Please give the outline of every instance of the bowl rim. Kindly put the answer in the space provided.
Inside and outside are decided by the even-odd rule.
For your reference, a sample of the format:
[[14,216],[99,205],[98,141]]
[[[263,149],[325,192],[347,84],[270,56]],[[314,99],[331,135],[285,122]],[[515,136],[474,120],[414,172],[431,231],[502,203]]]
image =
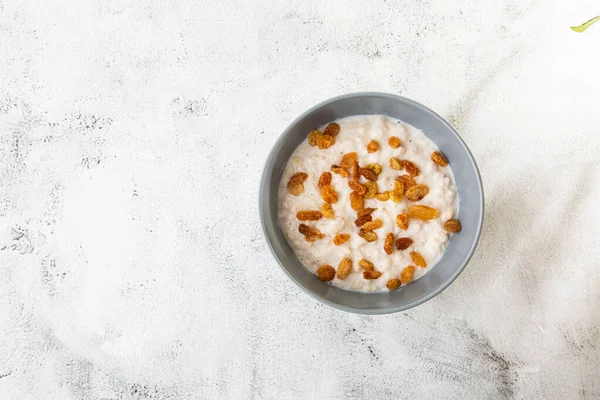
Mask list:
[[[292,281],[303,291],[319,302],[338,310],[365,315],[378,315],[389,314],[403,311],[413,308],[426,302],[437,296],[450,286],[459,276],[473,257],[481,236],[483,226],[485,209],[485,201],[483,185],[480,171],[472,153],[460,135],[444,118],[428,107],[407,97],[389,93],[368,91],[370,92],[354,92],[336,96],[320,102],[302,113],[286,126],[272,146],[268,156],[263,166],[259,188],[259,197],[258,205],[262,231],[272,255],[288,277]],[[265,221],[267,217],[263,212],[263,205],[265,201],[266,188],[268,184],[267,179],[267,168],[273,161],[276,156],[275,150],[279,148],[283,141],[287,138],[288,134],[293,127],[310,114],[331,103],[349,98],[372,96],[391,99],[408,103],[412,106],[431,115],[448,128],[464,149],[476,173],[477,178],[476,183],[481,199],[479,203],[479,221],[473,242],[462,264],[448,280],[435,290],[420,298],[401,306],[379,309],[359,309],[338,304],[330,301],[313,292],[298,282],[288,271],[277,256],[275,252],[266,228]]]

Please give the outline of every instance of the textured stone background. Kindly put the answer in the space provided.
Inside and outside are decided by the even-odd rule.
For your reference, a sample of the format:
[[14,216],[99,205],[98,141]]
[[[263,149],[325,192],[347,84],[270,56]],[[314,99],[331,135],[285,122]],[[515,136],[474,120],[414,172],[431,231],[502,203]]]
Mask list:
[[[131,2],[118,0],[46,1],[0,0],[0,399],[297,399],[302,398],[571,399],[600,398],[600,306],[599,197],[600,25],[580,35],[567,29],[600,13],[597,1],[446,0],[258,1]],[[257,187],[264,159],[280,132],[295,116],[314,104],[335,95],[365,89],[403,94],[430,106],[454,123],[477,157],[485,181],[487,216],[481,243],[471,264],[453,285],[437,298],[409,312],[377,317],[350,315],[322,306],[297,289],[278,268],[265,245],[257,215]]]

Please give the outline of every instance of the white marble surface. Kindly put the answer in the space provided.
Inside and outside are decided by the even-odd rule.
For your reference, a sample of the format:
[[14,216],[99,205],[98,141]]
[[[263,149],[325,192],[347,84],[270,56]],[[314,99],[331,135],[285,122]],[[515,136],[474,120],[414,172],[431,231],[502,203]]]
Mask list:
[[[118,0],[40,1],[0,0],[0,399],[416,399],[600,399],[600,214],[598,210],[600,130],[600,25],[578,35],[567,28],[600,13],[598,1],[442,0],[305,1],[131,2]],[[322,306],[294,287],[275,264],[262,237],[257,214],[257,187],[263,161],[279,133],[294,117],[317,102],[344,92],[374,90],[403,94],[431,106],[456,126],[478,159],[485,185],[487,214],[481,244],[471,264],[449,290],[410,312],[378,317],[350,315]]]

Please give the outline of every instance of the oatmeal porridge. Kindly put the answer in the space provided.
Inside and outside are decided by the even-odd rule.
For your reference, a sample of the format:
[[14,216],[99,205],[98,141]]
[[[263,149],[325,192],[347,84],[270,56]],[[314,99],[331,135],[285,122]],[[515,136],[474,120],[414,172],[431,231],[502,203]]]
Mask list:
[[461,227],[457,217],[457,194],[452,172],[445,158],[422,131],[400,121],[377,115],[346,117],[319,129],[309,132],[306,140],[301,143],[292,155],[283,172],[278,197],[280,226],[294,252],[307,269],[319,279],[348,290],[371,292],[393,290],[421,277],[433,267],[440,258],[452,233],[460,232]]

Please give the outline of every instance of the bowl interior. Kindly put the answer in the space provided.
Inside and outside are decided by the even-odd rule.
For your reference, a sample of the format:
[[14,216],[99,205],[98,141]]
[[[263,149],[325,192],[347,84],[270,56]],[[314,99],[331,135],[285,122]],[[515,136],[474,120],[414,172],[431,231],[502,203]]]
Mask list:
[[[273,253],[280,265],[297,284],[319,300],[335,308],[358,313],[377,314],[401,311],[418,305],[438,294],[458,276],[473,254],[479,238],[483,219],[483,193],[480,175],[471,153],[454,129],[439,116],[427,108],[411,100],[399,96],[377,93],[358,93],[338,97],[317,105],[294,121],[283,133],[271,152],[266,164],[260,188],[260,211],[264,232]],[[426,275],[396,291],[377,293],[350,292],[320,281],[303,266],[289,245],[278,223],[278,187],[285,164],[295,149],[305,138],[309,131],[337,119],[349,116],[367,114],[380,114],[404,121],[422,130],[440,149],[448,158],[455,177],[459,199],[459,218],[462,224],[462,231],[452,236],[441,259]]]

